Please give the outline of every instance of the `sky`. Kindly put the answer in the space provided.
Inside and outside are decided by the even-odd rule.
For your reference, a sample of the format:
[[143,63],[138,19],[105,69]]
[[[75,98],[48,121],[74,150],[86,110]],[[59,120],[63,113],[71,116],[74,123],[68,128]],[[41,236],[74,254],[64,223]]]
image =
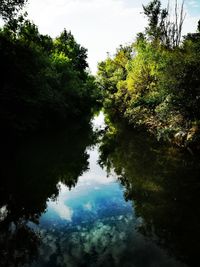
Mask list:
[[[48,34],[53,37],[57,36],[62,32],[65,27],[68,31],[70,30],[78,43],[88,49],[88,61],[91,72],[95,73],[97,69],[97,63],[105,59],[108,51],[112,56],[119,45],[127,44],[133,41],[137,33],[144,30],[146,24],[146,20],[142,11],[142,4],[147,4],[150,0],[55,0],[29,0],[26,9],[29,15],[29,19],[33,20],[36,25],[38,25],[40,32],[44,34]],[[200,18],[200,0],[185,0],[185,12],[187,13],[184,25],[183,33],[192,32],[196,31],[197,22]],[[162,0],[163,6],[166,6],[167,0]]]

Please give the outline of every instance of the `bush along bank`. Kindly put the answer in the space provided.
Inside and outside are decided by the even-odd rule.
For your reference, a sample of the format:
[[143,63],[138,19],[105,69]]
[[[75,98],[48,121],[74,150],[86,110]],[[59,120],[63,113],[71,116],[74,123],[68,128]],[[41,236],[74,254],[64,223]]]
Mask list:
[[178,19],[173,22],[169,21],[170,14],[166,8],[162,9],[160,1],[155,0],[143,7],[144,13],[147,17],[148,23],[144,33],[139,33],[135,42],[129,45],[119,47],[113,57],[108,56],[106,60],[98,64],[98,70],[97,79],[100,89],[103,93],[104,97],[104,109],[114,118],[119,117],[124,119],[135,128],[145,129],[155,136],[159,140],[170,142],[180,147],[196,150],[200,150],[200,20],[198,24],[196,33],[190,33],[183,37],[181,42],[181,32],[184,19],[183,5],[182,4],[180,14],[175,13]]

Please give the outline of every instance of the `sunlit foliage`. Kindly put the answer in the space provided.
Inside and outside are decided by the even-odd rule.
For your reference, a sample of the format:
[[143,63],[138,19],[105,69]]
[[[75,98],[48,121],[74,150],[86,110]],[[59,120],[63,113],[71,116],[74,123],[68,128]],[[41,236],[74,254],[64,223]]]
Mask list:
[[[173,142],[181,146],[197,147],[196,145],[199,138],[199,130],[200,112],[199,114],[200,100],[200,41],[199,24],[197,33],[189,33],[180,43],[180,32],[176,34],[172,36],[170,31],[166,33],[162,27],[167,23],[168,11],[161,8],[160,1],[154,0],[143,9],[148,18],[148,25],[144,33],[139,33],[134,43],[128,46],[119,48],[113,58],[109,56],[104,62],[99,62],[98,79],[101,89],[104,93],[104,106],[111,115],[124,118],[135,127],[140,127],[145,128],[152,133],[159,139]],[[180,21],[180,27],[174,24],[170,22],[169,27],[181,28],[183,21],[183,11],[181,8]],[[165,33],[169,40],[163,37]],[[177,8],[175,5],[175,14]]]

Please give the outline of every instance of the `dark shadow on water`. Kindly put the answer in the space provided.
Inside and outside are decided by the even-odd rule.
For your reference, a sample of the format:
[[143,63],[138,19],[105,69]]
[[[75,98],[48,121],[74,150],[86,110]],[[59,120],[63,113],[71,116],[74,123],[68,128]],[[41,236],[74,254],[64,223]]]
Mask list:
[[100,164],[107,169],[108,173],[112,170],[116,173],[121,184],[125,187],[125,191],[124,195],[127,200],[133,201],[133,205],[137,216],[143,218],[143,222],[138,229],[140,233],[154,241],[161,247],[166,249],[169,253],[190,266],[195,266],[199,260],[200,238],[200,209],[199,205],[200,201],[200,161],[198,156],[192,156],[187,153],[185,154],[173,148],[159,145],[155,140],[142,133],[138,133],[130,130],[126,126],[118,124],[114,126],[112,125],[102,139],[102,143],[100,149]]
[[46,210],[46,203],[49,198],[55,199],[59,192],[58,182],[62,182],[70,188],[75,186],[78,178],[82,173],[88,169],[88,155],[85,148],[94,144],[96,137],[89,124],[82,125],[76,124],[70,124],[68,128],[62,132],[46,133],[26,139],[17,144],[11,140],[5,141],[1,144],[0,161],[0,173],[1,177],[0,184],[0,266],[20,266],[24,264],[32,262],[38,255],[38,249],[40,242],[40,233],[34,230],[26,223],[31,221],[37,224],[40,216]]

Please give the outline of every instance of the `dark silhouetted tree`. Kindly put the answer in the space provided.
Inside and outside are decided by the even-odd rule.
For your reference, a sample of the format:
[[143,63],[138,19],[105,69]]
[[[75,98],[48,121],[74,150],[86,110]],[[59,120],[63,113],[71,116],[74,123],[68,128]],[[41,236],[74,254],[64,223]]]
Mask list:
[[24,7],[25,3],[29,0],[0,0],[0,16],[5,20],[9,20],[16,16],[20,10]]

